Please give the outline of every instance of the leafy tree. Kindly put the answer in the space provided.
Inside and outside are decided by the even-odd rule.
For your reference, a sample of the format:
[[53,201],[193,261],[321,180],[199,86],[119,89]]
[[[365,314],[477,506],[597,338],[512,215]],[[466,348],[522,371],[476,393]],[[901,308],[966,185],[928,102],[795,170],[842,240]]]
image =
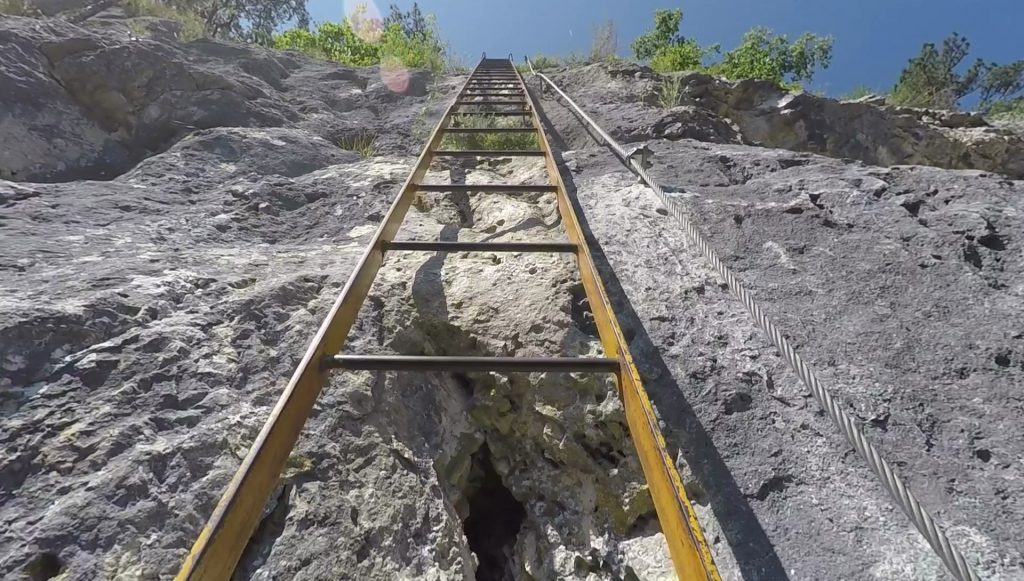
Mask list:
[[432,27],[431,23],[428,19],[421,11],[417,2],[414,2],[412,8],[406,12],[402,12],[399,6],[394,4],[390,5],[390,12],[383,22],[384,26],[386,27],[392,24],[398,24],[401,28],[403,33],[410,38],[427,35],[432,31]]
[[267,45],[271,44],[274,31],[287,22],[295,21],[298,27],[304,29],[309,26],[309,16],[305,0],[182,0],[176,4],[197,14],[203,21],[205,30],[209,36]]
[[704,67],[702,63],[707,55],[717,52],[717,46],[710,49],[705,49],[692,39],[688,39],[679,43],[661,47],[650,60],[651,67],[657,72],[667,72],[689,70],[700,70]]
[[386,20],[366,19],[364,10],[359,10],[339,23],[326,22],[319,24],[313,32],[298,27],[273,36],[274,48],[298,50],[317,57],[357,66],[366,66],[380,63],[440,71],[444,66],[445,48],[430,17],[423,17],[416,5],[409,13],[402,13],[394,9]]
[[655,11],[654,19],[655,23],[654,29],[638,36],[631,45],[635,57],[639,60],[650,60],[661,50],[667,47],[684,43],[685,39],[678,34],[682,16],[681,9],[668,10],[660,9]]
[[893,90],[890,98],[891,102],[908,106],[944,108],[949,109],[956,108],[961,98],[976,90],[985,67],[984,63],[979,59],[963,74],[959,74],[956,70],[969,53],[970,45],[967,39],[955,32],[944,41],[940,50],[934,43],[925,43],[918,55],[912,58],[902,72]]
[[979,84],[980,108],[986,111],[998,105],[1008,105],[1014,101],[1020,102],[1024,97],[1013,97],[1024,90],[1024,60],[1019,60],[1005,65],[998,65],[991,63],[986,66],[985,73]]
[[977,92],[979,97],[981,110],[986,111],[1024,91],[1024,61],[1017,61],[1004,65],[976,60],[961,74],[958,70],[970,51],[970,43],[966,38],[954,32],[943,41],[941,48],[932,43],[925,43],[918,55],[912,58],[902,72],[892,92],[891,102],[908,106],[956,109],[963,98]]
[[[771,80],[781,84],[793,84],[811,79],[816,69],[827,68],[830,62],[833,40],[806,32],[791,43],[786,35],[776,35],[766,28],[754,28],[745,35],[740,46],[724,54],[721,61],[709,67],[710,71],[733,79],[754,78]],[[687,70],[702,70],[704,61],[721,53],[719,44],[703,47],[696,40],[686,38],[678,32],[683,17],[681,9],[669,10],[655,10],[654,29],[637,37],[631,45],[636,58],[649,61],[652,68],[660,72]]]
[[700,46],[695,40],[686,38],[678,33],[683,14],[679,8],[674,10],[655,10],[655,28],[639,36],[634,40],[631,46],[637,59],[642,60],[649,60],[652,68],[660,72],[667,72],[685,70],[698,70],[702,68],[702,62],[706,57],[719,51],[719,46],[715,45],[705,48]]
[[712,72],[731,79],[743,79],[747,78],[771,80],[783,85],[794,86],[801,82],[811,80],[816,69],[826,69],[830,64],[833,41],[830,37],[823,37],[806,32],[791,43],[786,35],[775,35],[770,29],[757,27],[745,33],[740,46],[724,54],[721,62],[711,67]]

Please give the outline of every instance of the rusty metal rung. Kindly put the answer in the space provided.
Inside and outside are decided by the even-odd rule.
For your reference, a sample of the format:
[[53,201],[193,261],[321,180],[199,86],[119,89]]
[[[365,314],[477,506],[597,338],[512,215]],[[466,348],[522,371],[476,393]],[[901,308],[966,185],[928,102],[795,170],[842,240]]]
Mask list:
[[452,372],[602,372],[613,373],[619,370],[620,363],[617,359],[607,358],[545,357],[469,357],[447,356],[393,356],[338,355],[325,359],[324,367],[334,369],[381,371],[429,371]]
[[434,156],[455,157],[542,157],[546,155],[545,151],[541,150],[436,150],[432,152]]
[[415,186],[417,191],[426,192],[493,193],[557,193],[557,186],[552,185],[518,184],[420,184]]
[[475,117],[484,116],[510,116],[531,117],[532,115],[531,111],[527,110],[521,111],[453,111],[452,116],[471,116]]
[[445,133],[462,134],[495,133],[534,133],[537,131],[532,127],[516,127],[486,128],[458,128],[444,128]]
[[454,103],[457,105],[525,105],[528,103],[524,100],[481,100],[477,101],[469,100],[459,100]]
[[410,251],[475,252],[533,252],[574,253],[578,249],[576,244],[565,242],[484,242],[450,241],[382,241],[381,246],[384,251]]

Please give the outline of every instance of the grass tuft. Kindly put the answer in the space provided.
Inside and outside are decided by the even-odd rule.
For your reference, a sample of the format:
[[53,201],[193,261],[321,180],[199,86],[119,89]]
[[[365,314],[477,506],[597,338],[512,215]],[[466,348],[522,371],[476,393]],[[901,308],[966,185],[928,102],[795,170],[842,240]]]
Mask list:
[[667,78],[658,88],[656,94],[656,101],[659,106],[666,109],[672,108],[678,106],[681,101],[683,83],[682,76],[674,75]]
[[357,153],[364,159],[374,156],[377,152],[376,145],[376,136],[366,132],[359,132],[340,137],[336,141],[336,145],[342,149]]

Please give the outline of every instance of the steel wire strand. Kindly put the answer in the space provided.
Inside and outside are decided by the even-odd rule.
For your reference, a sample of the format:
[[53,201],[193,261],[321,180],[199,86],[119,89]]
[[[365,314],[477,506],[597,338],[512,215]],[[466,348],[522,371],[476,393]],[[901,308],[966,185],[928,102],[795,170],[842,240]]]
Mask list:
[[959,581],[980,581],[980,577],[968,566],[963,555],[948,539],[919,501],[852,419],[841,407],[829,390],[821,384],[813,370],[804,361],[774,324],[768,318],[743,285],[723,262],[701,232],[685,215],[681,204],[667,196],[661,187],[638,161],[629,157],[625,150],[602,129],[567,95],[545,75],[536,72],[527,58],[531,72],[549,85],[588,123],[594,128],[623,162],[647,184],[670,213],[683,227],[688,239],[697,246],[754,319],[756,324],[770,339],[787,363],[797,374],[804,385],[809,389],[820,406],[838,427],[841,433],[867,463],[890,496],[910,519],[951,573]]

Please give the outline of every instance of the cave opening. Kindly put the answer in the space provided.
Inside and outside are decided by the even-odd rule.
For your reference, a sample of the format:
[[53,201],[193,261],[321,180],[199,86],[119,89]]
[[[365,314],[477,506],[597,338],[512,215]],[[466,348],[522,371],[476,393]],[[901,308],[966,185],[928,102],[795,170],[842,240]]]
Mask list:
[[517,537],[526,515],[525,508],[505,486],[493,465],[489,448],[486,442],[472,457],[472,469],[467,489],[469,513],[464,522],[464,530],[470,549],[476,554],[478,561],[476,581],[512,581],[514,577],[512,566],[512,556]]

